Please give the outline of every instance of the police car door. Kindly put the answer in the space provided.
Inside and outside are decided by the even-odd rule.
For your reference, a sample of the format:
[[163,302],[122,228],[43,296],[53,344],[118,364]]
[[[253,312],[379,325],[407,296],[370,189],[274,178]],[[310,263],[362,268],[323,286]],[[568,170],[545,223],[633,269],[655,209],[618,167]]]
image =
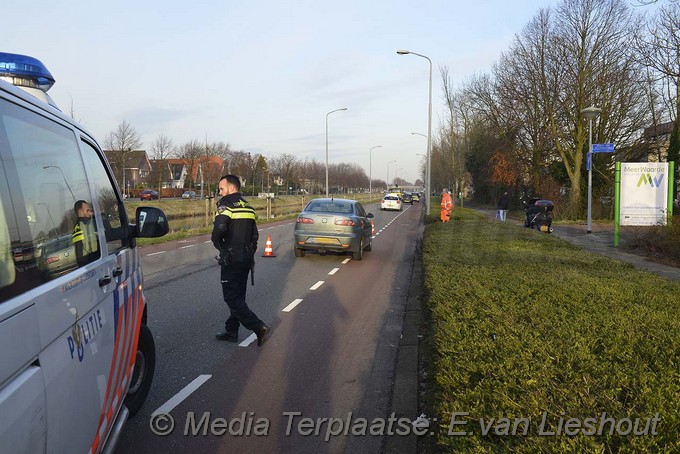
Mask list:
[[107,424],[103,424],[102,411],[111,379],[114,331],[114,322],[112,314],[114,282],[112,276],[114,259],[108,257],[101,218],[95,211],[97,205],[81,154],[80,139],[76,131],[66,120],[25,103],[16,102],[2,105],[2,122],[6,143],[2,150],[8,184],[19,231],[19,250],[23,260],[17,270],[17,288],[21,292],[13,299],[30,301],[37,320],[37,329],[25,327],[19,342],[38,342],[39,352],[35,364],[39,366],[43,376],[45,391],[45,406],[46,445],[52,452],[88,452],[98,436],[106,436]]

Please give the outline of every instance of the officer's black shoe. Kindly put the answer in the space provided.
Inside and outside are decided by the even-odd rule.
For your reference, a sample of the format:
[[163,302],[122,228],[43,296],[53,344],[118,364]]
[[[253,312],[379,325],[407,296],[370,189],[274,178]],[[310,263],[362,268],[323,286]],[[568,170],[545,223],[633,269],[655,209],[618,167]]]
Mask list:
[[261,346],[267,341],[270,336],[271,332],[271,327],[263,323],[262,327],[255,331],[257,338],[257,346]]
[[216,339],[231,342],[238,342],[238,335],[237,333],[225,332],[227,331],[223,332],[220,332],[215,335]]

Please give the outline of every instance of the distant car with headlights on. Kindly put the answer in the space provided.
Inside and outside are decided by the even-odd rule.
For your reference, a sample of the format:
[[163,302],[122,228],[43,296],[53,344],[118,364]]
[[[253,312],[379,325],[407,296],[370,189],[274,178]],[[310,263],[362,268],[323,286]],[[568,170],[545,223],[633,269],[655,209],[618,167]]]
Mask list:
[[147,200],[157,200],[159,199],[159,195],[158,191],[152,190],[143,190],[140,194],[140,201]]
[[296,257],[303,257],[307,251],[315,251],[319,253],[324,253],[329,251],[340,252],[350,252],[353,260],[359,261],[363,259],[363,252],[372,250],[372,224],[370,220],[375,215],[366,212],[361,203],[354,200],[330,198],[318,198],[309,202],[297,218],[294,233],[294,252]]
[[398,194],[386,194],[381,201],[380,209],[384,211],[385,210],[393,210],[402,211],[402,201]]
[[418,192],[413,192],[412,195],[412,201],[415,202],[420,202],[420,193]]

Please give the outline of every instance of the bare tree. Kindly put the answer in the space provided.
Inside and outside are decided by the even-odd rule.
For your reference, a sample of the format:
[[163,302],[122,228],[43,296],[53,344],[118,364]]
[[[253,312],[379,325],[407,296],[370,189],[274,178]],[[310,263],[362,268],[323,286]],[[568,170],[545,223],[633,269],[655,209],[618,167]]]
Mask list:
[[678,193],[678,180],[680,176],[680,148],[680,100],[680,4],[676,3],[662,6],[656,15],[650,22],[637,41],[637,47],[643,61],[652,71],[658,75],[658,82],[662,88],[661,92],[669,102],[669,106],[667,118],[674,122],[668,152],[668,161],[676,161],[676,172],[673,193],[676,197]]
[[141,148],[142,144],[141,140],[135,129],[124,119],[114,131],[110,132],[108,136],[104,139],[104,145],[105,149],[112,151],[111,155],[111,165],[116,175],[120,177],[119,182],[122,186],[123,175],[124,169],[129,167],[128,159],[131,151]]
[[161,133],[160,133],[151,146],[151,153],[152,157],[155,161],[155,168],[152,169],[151,176],[152,176],[151,180],[156,182],[160,198],[163,181],[170,178],[167,160],[171,157],[174,152],[174,147],[173,140]]
[[205,146],[198,140],[192,140],[185,143],[179,147],[178,153],[178,157],[186,161],[187,169],[187,177],[184,182],[184,187],[188,189],[194,189],[195,185],[194,176],[194,170],[197,169],[198,164],[204,154]]

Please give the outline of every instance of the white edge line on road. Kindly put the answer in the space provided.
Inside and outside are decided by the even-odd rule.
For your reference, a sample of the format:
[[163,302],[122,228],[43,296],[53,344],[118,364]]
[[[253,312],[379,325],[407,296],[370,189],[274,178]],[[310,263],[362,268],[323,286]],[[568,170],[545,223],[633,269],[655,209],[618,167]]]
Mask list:
[[350,260],[350,258],[347,258],[340,263],[345,264],[349,262]]
[[152,415],[163,414],[169,413],[185,399],[201,386],[209,379],[211,378],[211,375],[200,375],[181,390],[152,413]]
[[203,242],[205,243],[203,244],[212,243],[212,240],[208,240]]
[[239,344],[239,347],[247,347],[256,340],[257,337],[255,333],[253,333],[249,336]]
[[167,251],[160,251],[158,252],[146,254],[146,256],[152,256],[165,253]]
[[281,310],[284,312],[289,312],[293,310],[297,305],[303,301],[303,299],[296,299],[293,301],[283,309]]
[[183,246],[178,249],[181,249],[187,248],[191,247],[196,246],[192,244],[192,245]]
[[311,287],[310,286],[310,290],[315,290],[322,286],[324,283],[324,281],[319,281],[316,283]]
[[339,268],[335,268],[329,272],[328,275],[334,275],[338,270],[339,272]]

